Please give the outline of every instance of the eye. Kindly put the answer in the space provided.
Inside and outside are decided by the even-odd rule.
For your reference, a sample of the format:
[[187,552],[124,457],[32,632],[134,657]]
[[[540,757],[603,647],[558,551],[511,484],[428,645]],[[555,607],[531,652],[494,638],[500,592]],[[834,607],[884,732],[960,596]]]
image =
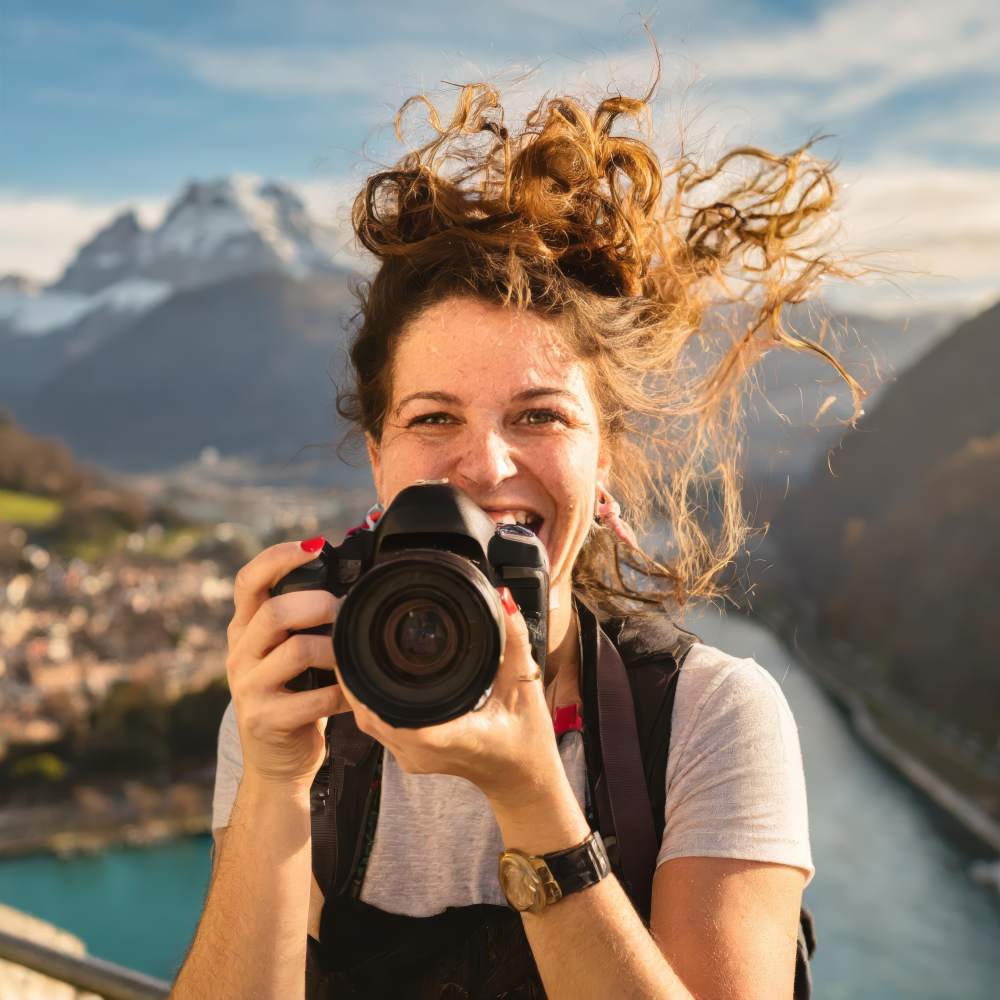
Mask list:
[[443,412],[436,412],[415,416],[407,422],[406,426],[409,427],[421,425],[428,426],[439,426],[444,422],[452,419],[450,414]]
[[567,424],[569,421],[565,416],[553,410],[539,409],[533,409],[524,412],[523,416],[528,419],[525,421],[530,425],[538,425],[556,422]]

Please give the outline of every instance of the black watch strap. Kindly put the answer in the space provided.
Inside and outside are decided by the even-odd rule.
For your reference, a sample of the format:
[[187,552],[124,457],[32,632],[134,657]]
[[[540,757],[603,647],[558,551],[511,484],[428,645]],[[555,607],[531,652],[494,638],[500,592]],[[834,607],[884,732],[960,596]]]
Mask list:
[[595,830],[583,843],[574,847],[542,856],[543,860],[552,874],[564,896],[597,883],[611,872],[611,867],[603,841],[599,832]]

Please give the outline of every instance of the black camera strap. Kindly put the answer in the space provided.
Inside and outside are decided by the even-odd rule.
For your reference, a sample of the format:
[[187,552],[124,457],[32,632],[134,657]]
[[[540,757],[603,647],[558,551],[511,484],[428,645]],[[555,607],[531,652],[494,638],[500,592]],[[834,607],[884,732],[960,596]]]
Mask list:
[[[339,854],[337,812],[343,798],[345,786],[351,782],[376,744],[373,738],[359,730],[350,711],[329,717],[326,730],[327,756],[311,786],[311,818],[313,869],[317,881],[325,896],[331,886],[341,861]],[[353,854],[355,845],[351,843],[347,848]]]

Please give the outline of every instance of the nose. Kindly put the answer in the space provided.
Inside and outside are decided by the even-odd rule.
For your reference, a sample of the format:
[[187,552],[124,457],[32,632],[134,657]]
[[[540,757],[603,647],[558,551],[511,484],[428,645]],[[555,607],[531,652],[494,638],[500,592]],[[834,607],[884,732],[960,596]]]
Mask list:
[[494,428],[487,428],[477,433],[469,433],[451,471],[452,481],[466,481],[480,492],[490,491],[517,473],[517,467],[512,457],[510,443]]

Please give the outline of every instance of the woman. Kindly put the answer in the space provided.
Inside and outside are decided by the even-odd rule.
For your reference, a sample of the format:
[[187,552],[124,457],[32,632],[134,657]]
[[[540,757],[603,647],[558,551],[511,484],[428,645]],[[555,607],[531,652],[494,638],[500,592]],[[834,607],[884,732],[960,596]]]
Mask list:
[[[505,901],[495,864],[504,849],[540,856],[581,847],[590,835],[582,741],[576,727],[555,738],[557,709],[580,705],[582,612],[634,618],[719,593],[718,579],[745,539],[736,472],[741,378],[765,348],[779,342],[831,356],[782,327],[781,306],[800,299],[835,265],[809,246],[811,226],[832,204],[830,173],[801,149],[784,158],[742,149],[702,174],[681,157],[667,175],[644,140],[611,134],[619,116],[639,116],[649,99],[606,99],[592,115],[570,98],[543,102],[518,136],[509,134],[494,90],[467,86],[447,127],[428,104],[435,139],[368,181],[354,205],[357,237],[381,262],[360,298],[359,323],[351,352],[357,384],[339,408],[364,433],[380,505],[416,480],[448,478],[495,520],[531,523],[548,551],[551,577],[548,663],[544,687],[530,654],[524,621],[506,593],[508,650],[486,706],[442,725],[407,731],[387,726],[341,685],[292,694],[282,685],[310,665],[337,671],[328,638],[287,633],[336,620],[339,601],[323,591],[267,596],[270,585],[313,556],[322,539],[271,546],[237,574],[227,667],[233,699],[222,728],[214,826],[219,847],[204,915],[173,996],[301,996],[308,934],[318,939],[325,900],[311,876],[309,789],[324,759],[326,718],[345,711],[385,748],[378,819],[359,871],[358,906],[390,927]],[[614,876],[605,874],[538,913],[523,912],[523,932],[541,981],[499,995],[567,997],[790,997],[801,892],[812,874],[798,737],[781,690],[758,665],[696,642],[677,680],[666,780],[665,820],[647,929]],[[718,352],[702,324],[714,290],[753,305],[756,315]],[[639,549],[621,506],[636,526],[655,508],[671,527],[668,554],[657,562]],[[482,982],[442,983],[435,995],[474,996]],[[720,189],[739,156],[756,167],[750,177]]]

